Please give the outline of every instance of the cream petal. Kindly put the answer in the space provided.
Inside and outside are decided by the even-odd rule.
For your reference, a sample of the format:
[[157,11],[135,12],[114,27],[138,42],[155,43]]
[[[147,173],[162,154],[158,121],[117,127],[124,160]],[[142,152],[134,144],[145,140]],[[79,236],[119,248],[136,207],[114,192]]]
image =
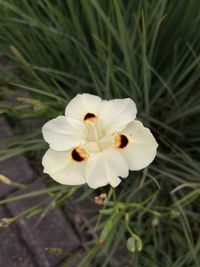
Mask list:
[[98,115],[99,111],[101,107],[101,103],[102,101],[100,97],[94,95],[88,94],[84,93],[86,94],[79,94],[72,99],[67,106],[65,110],[65,116],[68,117],[73,118],[82,122],[84,120],[84,116],[88,113],[94,113],[92,114]]
[[73,147],[78,146],[79,146],[81,142],[84,142],[86,135],[86,128],[84,124],[76,120],[69,118],[64,117],[66,116],[58,116],[58,117],[47,122],[42,128],[42,130],[43,136],[46,142],[49,143],[50,147],[55,150],[62,151],[73,148]]
[[70,185],[77,185],[84,184],[85,182],[85,171],[86,161],[80,162],[75,162],[71,157],[71,151],[73,150],[63,151],[57,151],[53,150],[50,148],[45,154],[43,157],[42,162],[44,169],[44,173],[46,173],[50,176],[56,181],[61,184]]
[[130,170],[139,170],[144,168],[148,166],[154,159],[155,158],[158,145],[155,139],[152,134],[148,128],[144,127],[142,123],[136,120],[135,120],[129,124],[122,132],[122,134],[126,135],[129,139],[129,143],[126,147],[122,149],[118,149],[119,152],[123,155],[127,162]]
[[112,187],[116,187],[120,184],[121,180],[119,177],[109,177],[109,183]]
[[86,165],[86,181],[91,188],[96,188],[107,185],[109,183],[114,187],[118,185],[120,181],[119,176],[124,178],[128,176],[128,166],[126,162],[119,152],[113,149],[108,149],[106,150],[101,152],[90,156]]
[[127,99],[118,99],[107,101],[102,101],[102,108],[98,118],[100,118],[104,128],[108,133],[112,133],[118,131],[120,131],[127,126],[127,124],[134,120],[136,116],[137,112],[136,106],[133,100],[129,98],[125,98]]
[[69,151],[56,151],[50,148],[49,148],[44,155],[42,159],[42,164],[44,168],[44,172],[47,173],[52,173],[57,172],[66,167]]

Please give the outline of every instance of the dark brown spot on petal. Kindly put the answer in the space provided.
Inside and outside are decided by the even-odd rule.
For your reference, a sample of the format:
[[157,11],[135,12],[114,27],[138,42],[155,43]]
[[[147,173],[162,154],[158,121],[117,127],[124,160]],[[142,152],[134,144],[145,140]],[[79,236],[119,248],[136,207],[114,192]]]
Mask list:
[[96,115],[92,113],[87,113],[84,118],[84,121],[91,120],[92,120],[96,118]]
[[116,139],[115,147],[119,149],[123,149],[124,148],[128,145],[129,141],[127,137],[125,135],[121,134],[119,134]]
[[81,162],[85,160],[86,158],[87,160],[87,152],[86,154],[85,150],[82,149],[77,147],[78,148],[73,149],[71,155],[73,160],[77,162]]

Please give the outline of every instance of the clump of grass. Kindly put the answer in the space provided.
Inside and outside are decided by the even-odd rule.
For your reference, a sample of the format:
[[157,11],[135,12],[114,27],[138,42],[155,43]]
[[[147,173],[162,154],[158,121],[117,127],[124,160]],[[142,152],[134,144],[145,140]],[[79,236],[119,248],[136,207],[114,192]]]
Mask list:
[[[129,178],[115,190],[103,187],[102,192],[107,192],[109,200],[91,222],[92,231],[103,234],[103,243],[94,237],[88,245],[88,250],[79,266],[88,266],[89,262],[100,259],[102,266],[167,266],[171,267],[200,266],[200,224],[198,219],[200,188],[200,166],[199,162],[200,142],[199,134],[200,130],[200,92],[199,88],[200,40],[200,18],[199,11],[200,5],[198,0],[186,1],[153,0],[123,1],[116,0],[62,1],[28,1],[0,0],[1,13],[0,20],[0,52],[3,57],[9,59],[9,68],[1,67],[1,99],[0,103],[1,113],[17,120],[27,117],[40,117],[45,121],[61,113],[71,97],[80,92],[90,92],[105,98],[115,98],[132,97],[138,106],[138,115],[153,131],[159,143],[159,153],[154,163],[142,172],[131,173]],[[18,138],[9,140],[8,147],[0,152],[0,160],[29,151],[41,155],[45,149],[39,128],[35,127],[33,133],[26,133],[22,127]],[[116,253],[121,247],[126,248],[126,241],[133,233],[143,241],[143,250],[139,252],[136,238],[136,251],[127,257],[121,257],[117,264]],[[47,193],[51,192],[53,206],[65,203],[76,188],[60,187],[51,187]],[[85,187],[83,197],[91,194],[91,190]],[[0,204],[13,200],[0,200]],[[29,96],[24,96],[24,92],[29,92]],[[33,196],[33,193],[21,197]]]

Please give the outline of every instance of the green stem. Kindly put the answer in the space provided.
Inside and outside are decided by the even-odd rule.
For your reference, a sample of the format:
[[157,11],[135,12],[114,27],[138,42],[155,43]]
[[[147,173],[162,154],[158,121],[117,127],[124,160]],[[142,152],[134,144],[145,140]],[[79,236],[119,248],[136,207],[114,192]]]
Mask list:
[[[8,198],[9,199],[5,199],[0,201],[0,205],[8,203],[13,201],[17,201],[27,198],[34,197],[40,195],[47,194],[51,192],[59,191],[59,190],[63,189],[64,186],[62,185],[58,186],[52,187],[51,188],[45,189],[40,190],[28,193],[27,193],[20,195]],[[67,191],[69,188],[70,187],[66,187]]]

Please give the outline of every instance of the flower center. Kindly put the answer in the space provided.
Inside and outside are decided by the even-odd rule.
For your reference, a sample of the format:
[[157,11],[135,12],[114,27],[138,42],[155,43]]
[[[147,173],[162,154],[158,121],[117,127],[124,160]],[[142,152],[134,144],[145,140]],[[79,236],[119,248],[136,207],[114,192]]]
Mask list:
[[98,120],[89,120],[85,122],[88,132],[88,136],[87,137],[88,141],[93,141],[91,142],[98,141],[102,138],[104,134],[102,130],[101,126]]
[[97,153],[102,151],[114,145],[114,137],[110,135],[105,135],[107,134],[103,131],[102,126],[99,120],[96,119],[96,115],[94,120],[86,120],[85,123],[88,132],[87,137],[87,141],[84,147],[85,150],[89,153]]

